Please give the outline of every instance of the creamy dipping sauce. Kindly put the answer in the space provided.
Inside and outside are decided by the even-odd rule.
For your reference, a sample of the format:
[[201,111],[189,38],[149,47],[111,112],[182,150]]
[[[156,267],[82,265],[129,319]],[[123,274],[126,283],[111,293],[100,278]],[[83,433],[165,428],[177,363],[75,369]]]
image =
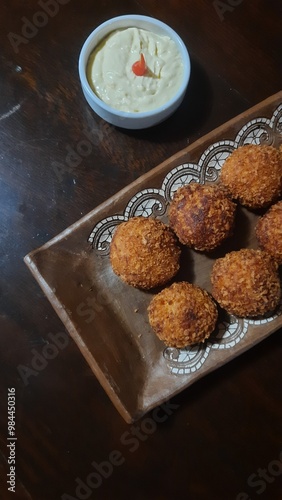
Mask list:
[[[100,43],[90,56],[87,68],[87,76],[90,86],[99,98],[113,108],[127,112],[143,112],[155,109],[163,105],[173,97],[180,87],[184,71],[182,57],[175,42],[169,36],[161,36],[146,30],[131,27],[126,29],[116,30]],[[141,52],[144,56],[146,65],[146,71],[143,77],[135,75],[132,69],[132,65],[139,60]]]

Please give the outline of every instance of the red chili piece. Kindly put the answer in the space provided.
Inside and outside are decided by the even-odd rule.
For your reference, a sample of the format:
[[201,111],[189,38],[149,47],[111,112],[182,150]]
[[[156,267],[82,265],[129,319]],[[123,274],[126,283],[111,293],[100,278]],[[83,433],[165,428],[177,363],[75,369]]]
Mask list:
[[144,56],[141,52],[140,56],[140,60],[136,61],[132,66],[132,70],[136,76],[142,76],[145,74],[146,70],[146,65]]

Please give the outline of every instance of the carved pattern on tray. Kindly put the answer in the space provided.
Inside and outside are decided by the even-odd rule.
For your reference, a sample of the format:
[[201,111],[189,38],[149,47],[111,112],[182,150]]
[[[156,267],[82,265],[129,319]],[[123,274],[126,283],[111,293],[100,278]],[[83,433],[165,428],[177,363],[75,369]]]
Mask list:
[[274,320],[279,315],[282,313],[282,302],[274,315],[260,319],[254,319],[238,318],[231,315],[229,321],[220,322],[216,331],[206,342],[182,349],[172,348],[168,347],[164,349],[163,355],[172,374],[179,375],[186,375],[194,372],[201,368],[204,363],[207,359],[212,350],[217,350],[230,349],[239,343],[245,336],[248,330],[249,324],[262,325]]
[[234,141],[228,140],[219,141],[210,145],[202,154],[199,159],[197,164],[193,163],[185,163],[178,166],[169,171],[165,177],[160,189],[152,188],[144,189],[133,196],[128,202],[123,214],[115,215],[107,217],[96,224],[92,230],[88,240],[92,245],[93,249],[98,253],[104,255],[109,252],[109,247],[115,227],[121,222],[125,221],[134,216],[161,216],[165,214],[168,204],[170,203],[175,192],[178,188],[191,182],[205,183],[208,182],[216,182],[218,178],[220,170],[224,162],[234,149],[246,144],[265,144],[277,146],[282,139],[282,103],[276,109],[270,119],[265,117],[257,118],[250,121],[242,127],[235,137]]
[[[166,214],[167,207],[178,188],[191,182],[205,183],[217,181],[222,166],[227,157],[238,147],[248,144],[263,144],[279,146],[282,140],[282,103],[276,109],[270,119],[265,117],[253,119],[243,126],[237,134],[234,140],[221,140],[210,145],[202,154],[197,163],[184,163],[174,168],[166,174],[160,189],[152,188],[144,189],[133,196],[126,205],[123,214],[118,214],[107,217],[96,224],[92,230],[88,240],[98,255],[108,255],[111,240],[115,229],[118,224],[135,216],[160,217]],[[200,369],[214,350],[230,349],[236,345],[245,337],[249,325],[261,325],[274,320],[277,316],[282,314],[281,304],[275,315],[261,319],[246,319],[230,316],[229,320],[219,324],[216,332],[204,343],[181,349],[166,347],[163,352],[163,356],[172,374],[177,375],[185,375],[193,373]]]

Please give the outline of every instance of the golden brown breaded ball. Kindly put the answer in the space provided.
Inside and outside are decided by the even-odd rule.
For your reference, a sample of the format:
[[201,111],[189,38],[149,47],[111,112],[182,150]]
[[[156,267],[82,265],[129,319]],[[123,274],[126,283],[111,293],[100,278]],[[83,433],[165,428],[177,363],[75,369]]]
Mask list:
[[255,231],[259,244],[260,248],[267,252],[277,261],[279,265],[282,264],[282,201],[280,201],[275,204],[271,206],[265,214],[258,220]]
[[282,192],[282,156],[280,151],[272,146],[262,145],[244,145],[233,151],[224,163],[221,169],[220,178],[221,183],[226,187],[233,199],[237,200],[243,205],[251,209],[255,209],[267,206],[278,199]]
[[218,316],[217,306],[208,292],[193,284],[186,282],[177,282],[164,289],[154,296],[148,308],[148,312],[149,322],[154,332],[167,346],[180,348],[197,343],[205,341],[215,329]]
[[226,195],[223,189],[213,184],[208,185],[206,184],[191,183],[178,189],[175,194],[171,203],[169,211],[169,223],[181,242],[183,244],[200,251],[209,251],[220,245],[231,233],[233,228],[235,215],[236,205]]
[[279,276],[277,271],[278,265],[276,261],[268,254],[262,250],[246,249],[242,249],[238,251],[233,251],[215,261],[211,272],[212,294],[221,307],[225,309],[231,314],[242,317],[254,317],[263,315],[274,310],[279,303],[281,295],[281,290]]
[[151,218],[141,217],[134,217],[120,224],[115,230],[110,247],[110,259],[113,270],[124,282],[137,288],[148,289],[163,285],[169,281],[176,274],[179,269],[179,261],[181,251],[176,237],[169,227],[159,220]]

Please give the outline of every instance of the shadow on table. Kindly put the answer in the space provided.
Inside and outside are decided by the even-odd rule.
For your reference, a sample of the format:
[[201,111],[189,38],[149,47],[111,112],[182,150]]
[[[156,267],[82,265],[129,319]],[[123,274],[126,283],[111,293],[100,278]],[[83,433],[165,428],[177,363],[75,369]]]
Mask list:
[[199,129],[209,114],[212,103],[212,87],[207,75],[204,70],[197,61],[191,59],[191,76],[186,94],[182,103],[173,115],[160,124],[148,129],[138,130],[129,130],[119,128],[120,132],[146,140],[154,141],[156,142],[166,140],[170,141],[177,140],[190,135]]

